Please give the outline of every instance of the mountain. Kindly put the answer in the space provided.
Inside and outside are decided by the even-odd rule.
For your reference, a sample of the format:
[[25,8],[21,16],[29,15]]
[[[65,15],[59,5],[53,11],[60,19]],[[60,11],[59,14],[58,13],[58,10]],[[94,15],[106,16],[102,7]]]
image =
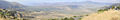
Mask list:
[[[101,3],[88,1],[86,2],[62,2],[50,3],[45,3],[35,4],[38,6],[29,6],[24,9],[28,10],[33,11],[39,11],[37,12],[42,11],[50,11],[48,12],[55,11],[60,12],[64,14],[87,14],[92,12],[96,12],[99,8],[106,6],[112,5],[114,3]],[[32,9],[33,10],[31,10],[31,9]]]
[[8,2],[4,1],[0,1],[0,8],[8,8],[11,4]]
[[14,8],[25,7],[25,6],[19,3],[15,2],[11,2],[12,7],[11,5],[11,7]]
[[18,10],[26,6],[23,5],[15,2],[9,2],[2,0],[4,1],[0,1],[0,8],[4,9],[13,10]]
[[85,4],[83,3],[87,4],[86,3],[90,4],[88,3],[93,4],[102,4],[100,5],[104,4],[108,4],[109,5],[114,3],[106,3],[94,2],[90,1],[86,1],[84,2],[56,2],[52,3],[48,2],[42,3],[33,3],[32,7],[33,6],[46,6],[57,5],[63,5],[61,4],[68,5],[74,5]]

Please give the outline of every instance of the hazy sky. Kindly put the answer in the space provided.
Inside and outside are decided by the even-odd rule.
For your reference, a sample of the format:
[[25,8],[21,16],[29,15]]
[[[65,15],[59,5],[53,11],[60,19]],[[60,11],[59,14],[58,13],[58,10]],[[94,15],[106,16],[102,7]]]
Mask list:
[[48,3],[61,2],[84,2],[89,1],[101,3],[120,3],[120,0],[8,0],[6,1],[13,2],[18,2],[22,4],[27,4],[40,3]]
[[33,3],[34,2],[38,3],[39,1],[39,3],[42,2],[81,2],[88,1],[99,2],[111,3],[119,3],[120,1],[120,0],[8,0],[6,1],[17,2],[29,2]]

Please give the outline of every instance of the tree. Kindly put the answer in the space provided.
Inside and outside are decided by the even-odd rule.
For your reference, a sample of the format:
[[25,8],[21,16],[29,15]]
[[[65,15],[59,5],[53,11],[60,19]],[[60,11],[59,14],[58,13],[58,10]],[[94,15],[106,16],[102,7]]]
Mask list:
[[56,19],[47,19],[50,20],[58,20]]
[[116,7],[119,9],[120,9],[120,6]]
[[83,19],[81,18],[77,19],[79,20]]
[[69,20],[67,17],[62,20]]
[[113,5],[111,9],[114,9],[116,7],[114,6]]
[[100,10],[97,11],[99,12],[104,12],[105,10],[104,9],[100,9]]
[[57,19],[53,19],[51,20],[55,20]]
[[71,17],[70,19],[69,17],[69,20],[73,20],[75,19]]
[[74,16],[72,17],[76,17],[78,16]]

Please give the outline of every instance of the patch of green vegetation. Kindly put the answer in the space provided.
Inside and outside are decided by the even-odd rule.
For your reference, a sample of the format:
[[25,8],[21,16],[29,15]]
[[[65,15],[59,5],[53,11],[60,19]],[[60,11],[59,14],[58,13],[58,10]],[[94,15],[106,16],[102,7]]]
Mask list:
[[50,20],[75,20],[75,19],[71,17],[69,18],[66,17],[62,19],[47,19]]
[[59,20],[57,19],[47,19],[50,20]]
[[113,5],[111,9],[114,9],[116,7],[114,6]]
[[111,9],[116,10],[120,10],[120,6],[116,7],[117,6],[112,6],[111,8],[107,8],[98,10],[99,13],[101,13],[105,11],[107,11]]
[[76,17],[78,16],[74,16],[72,17]]
[[[74,17],[69,17],[61,18],[57,19],[59,18],[51,19],[47,19],[49,20],[80,20],[84,17],[82,16],[72,16]],[[87,16],[89,15],[84,15]],[[80,18],[79,19],[79,17],[80,17]],[[77,18],[78,19],[76,19],[76,18]]]
[[1,11],[0,14],[3,14]]
[[77,19],[79,20],[83,19],[81,18]]
[[101,9],[97,11],[99,12],[97,13],[100,13],[105,11],[107,10]]

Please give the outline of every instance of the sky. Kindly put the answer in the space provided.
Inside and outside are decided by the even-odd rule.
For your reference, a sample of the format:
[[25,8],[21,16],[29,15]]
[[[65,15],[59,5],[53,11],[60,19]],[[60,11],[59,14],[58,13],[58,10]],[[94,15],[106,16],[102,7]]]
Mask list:
[[120,3],[120,0],[7,0],[5,1],[13,2],[17,2],[23,4],[27,4],[40,3],[49,3],[62,2],[84,2],[89,1],[101,3]]

